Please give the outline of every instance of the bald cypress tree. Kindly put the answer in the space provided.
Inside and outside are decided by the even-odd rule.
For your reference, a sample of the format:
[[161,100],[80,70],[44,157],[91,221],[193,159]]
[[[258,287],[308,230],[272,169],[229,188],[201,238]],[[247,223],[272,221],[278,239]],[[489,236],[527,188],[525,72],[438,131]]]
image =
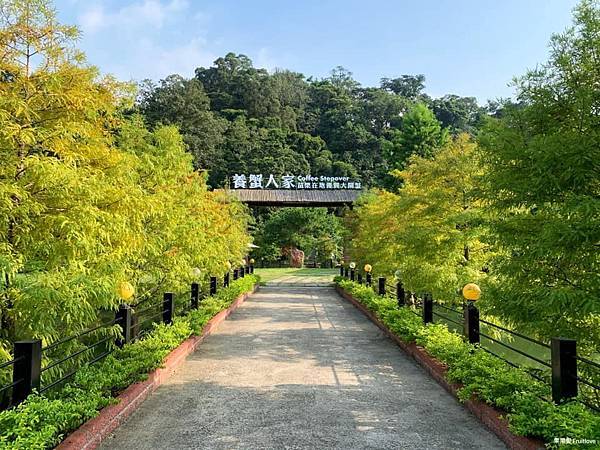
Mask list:
[[576,337],[585,343],[597,345],[600,341],[600,74],[598,56],[600,52],[600,4],[594,0],[585,0],[575,10],[573,26],[563,33],[552,36],[549,62],[515,80],[518,96],[518,105],[506,105],[502,119],[490,121],[481,137],[484,161],[490,167],[484,179],[485,198],[494,213],[492,225],[495,242],[501,255],[494,261],[489,294],[494,297],[494,313],[512,322],[548,337],[558,335]]

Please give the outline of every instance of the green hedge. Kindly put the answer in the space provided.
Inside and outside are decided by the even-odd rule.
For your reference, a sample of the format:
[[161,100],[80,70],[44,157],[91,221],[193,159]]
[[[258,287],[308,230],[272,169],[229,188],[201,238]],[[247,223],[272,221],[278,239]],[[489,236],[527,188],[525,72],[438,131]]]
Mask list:
[[[575,401],[560,405],[555,405],[539,398],[550,396],[550,387],[535,380],[522,370],[510,366],[503,361],[464,341],[463,337],[449,330],[446,325],[440,324],[423,325],[421,318],[417,316],[407,307],[399,309],[394,299],[379,296],[370,288],[337,276],[335,280],[338,285],[373,312],[387,327],[402,339],[408,342],[414,342],[426,349],[428,353],[448,366],[447,379],[452,382],[459,383],[464,386],[458,391],[459,399],[463,401],[475,396],[482,401],[505,412],[512,432],[519,435],[543,439],[549,448],[559,448],[554,442],[555,438],[567,437],[600,441],[600,416]],[[571,445],[567,446],[572,449],[578,447]],[[593,448],[588,445],[584,448]]]
[[193,310],[184,316],[175,318],[172,325],[156,324],[153,330],[142,339],[115,351],[99,363],[80,369],[73,380],[51,398],[36,394],[31,395],[22,403],[15,408],[0,412],[0,448],[29,450],[51,448],[60,443],[67,433],[77,428],[87,420],[97,415],[100,409],[115,401],[114,397],[132,383],[146,379],[149,372],[161,366],[166,356],[190,336],[200,334],[204,326],[214,315],[230,306],[233,301],[243,293],[251,291],[254,285],[259,282],[259,276],[250,275],[232,282],[228,288],[221,289],[216,295],[203,300],[198,310]]

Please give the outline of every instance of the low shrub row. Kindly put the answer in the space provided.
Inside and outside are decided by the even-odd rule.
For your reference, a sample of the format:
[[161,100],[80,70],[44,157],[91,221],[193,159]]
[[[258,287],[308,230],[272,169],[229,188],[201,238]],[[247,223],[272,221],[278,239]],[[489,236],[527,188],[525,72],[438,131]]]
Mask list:
[[154,329],[141,339],[116,350],[99,363],[84,367],[78,371],[73,380],[52,396],[34,394],[15,408],[0,412],[0,448],[26,450],[51,448],[60,443],[67,433],[77,428],[86,421],[97,415],[99,410],[115,401],[114,397],[132,383],[145,379],[150,371],[160,367],[166,356],[186,339],[193,335],[199,335],[208,321],[219,312],[229,307],[236,298],[242,294],[251,291],[260,278],[252,274],[234,281],[228,288],[221,289],[215,296],[204,299],[198,309],[191,311],[183,316],[175,318],[172,325],[155,324]]
[[462,385],[458,392],[459,399],[463,401],[474,397],[505,412],[513,434],[543,439],[549,448],[558,448],[554,438],[565,438],[594,440],[600,444],[600,415],[594,413],[578,402],[572,401],[558,406],[542,398],[550,397],[550,387],[535,380],[522,370],[510,366],[503,361],[464,341],[463,337],[450,330],[444,324],[432,324],[424,325],[421,318],[413,313],[408,307],[398,308],[395,299],[379,296],[370,288],[337,276],[336,283],[375,314],[389,329],[406,342],[414,342],[448,367],[447,380]]

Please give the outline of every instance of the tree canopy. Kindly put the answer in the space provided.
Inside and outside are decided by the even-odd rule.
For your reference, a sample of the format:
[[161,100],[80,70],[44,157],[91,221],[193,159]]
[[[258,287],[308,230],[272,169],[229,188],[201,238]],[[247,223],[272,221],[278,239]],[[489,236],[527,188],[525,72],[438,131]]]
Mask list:
[[[374,191],[364,198],[353,220],[353,257],[371,263],[381,273],[393,274],[398,269],[407,288],[416,292],[432,292],[441,302],[461,299],[454,292],[467,282],[481,282],[484,293],[480,304],[484,312],[519,329],[545,338],[563,336],[577,338],[582,352],[595,353],[600,342],[600,99],[600,75],[597,57],[600,52],[600,8],[597,1],[583,0],[575,10],[573,27],[552,37],[550,61],[514,80],[518,98],[489,106],[493,114],[478,117],[475,111],[466,114],[469,123],[484,122],[475,140],[461,133],[445,144],[433,141],[425,150],[419,146],[394,175],[401,179],[396,192]],[[443,97],[433,102],[433,109],[441,102],[449,102],[469,111],[469,101]],[[432,121],[424,106],[418,106],[417,119]],[[410,134],[406,133],[398,138],[399,149]],[[452,133],[455,119],[445,119]],[[435,128],[422,126],[421,131]],[[392,156],[396,147],[390,146]],[[420,139],[421,146],[428,140]]]
[[501,119],[489,120],[481,136],[482,159],[489,168],[484,179],[484,197],[493,213],[491,221],[493,243],[501,251],[492,263],[494,276],[489,282],[495,298],[494,312],[524,326],[531,326],[600,342],[600,154],[600,75],[597,56],[600,52],[600,9],[597,2],[585,0],[576,8],[573,26],[563,33],[552,36],[550,61],[515,80],[519,105],[505,104]]
[[261,220],[256,233],[256,243],[260,246],[255,253],[258,258],[265,261],[276,261],[282,257],[287,249],[296,248],[304,251],[306,256],[318,262],[324,262],[341,257],[344,229],[342,220],[337,216],[328,212],[326,208],[281,208],[271,212]]
[[173,75],[156,83],[147,81],[143,83],[137,106],[151,128],[160,124],[173,124],[179,127],[188,149],[194,156],[195,167],[209,171],[209,184],[214,187],[224,186],[228,181],[227,176],[234,173],[267,171],[276,175],[291,173],[331,174],[359,176],[366,186],[385,186],[389,181],[389,170],[401,166],[410,155],[430,152],[432,146],[441,143],[448,130],[455,134],[463,131],[474,132],[484,111],[473,99],[450,95],[437,100],[424,95],[425,79],[423,75],[405,75],[392,79],[382,79],[380,87],[363,87],[353,78],[352,73],[341,67],[334,68],[329,77],[317,80],[286,70],[277,70],[272,73],[256,68],[247,56],[230,53],[217,59],[211,67],[198,67],[192,80]]
[[[0,16],[0,270],[0,359],[9,358],[10,342],[20,339],[41,338],[45,344],[88,327],[97,321],[101,312],[115,310],[122,301],[117,294],[117,286],[124,280],[134,285],[139,299],[158,288],[180,290],[191,281],[190,269],[200,267],[205,276],[223,273],[228,261],[239,261],[246,253],[250,239],[246,231],[248,216],[244,206],[207,188],[206,176],[193,170],[192,160],[177,129],[164,120],[148,131],[139,115],[131,115],[135,88],[99,74],[76,49],[77,30],[58,23],[49,2],[44,0],[3,1]],[[197,112],[185,116],[191,127],[203,122],[196,117],[206,112],[199,105]],[[173,78],[168,84],[176,92],[187,85]],[[199,86],[186,86],[200,98],[205,97]]]

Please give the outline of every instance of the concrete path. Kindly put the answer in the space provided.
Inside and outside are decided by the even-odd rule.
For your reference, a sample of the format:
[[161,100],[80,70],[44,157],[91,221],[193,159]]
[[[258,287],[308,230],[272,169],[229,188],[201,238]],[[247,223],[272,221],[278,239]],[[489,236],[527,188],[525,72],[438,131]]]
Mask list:
[[115,434],[104,443],[103,449],[393,449],[505,449],[504,445],[388,339],[354,307],[340,298],[332,288],[263,287],[212,334],[188,360],[183,368],[151,396]]

